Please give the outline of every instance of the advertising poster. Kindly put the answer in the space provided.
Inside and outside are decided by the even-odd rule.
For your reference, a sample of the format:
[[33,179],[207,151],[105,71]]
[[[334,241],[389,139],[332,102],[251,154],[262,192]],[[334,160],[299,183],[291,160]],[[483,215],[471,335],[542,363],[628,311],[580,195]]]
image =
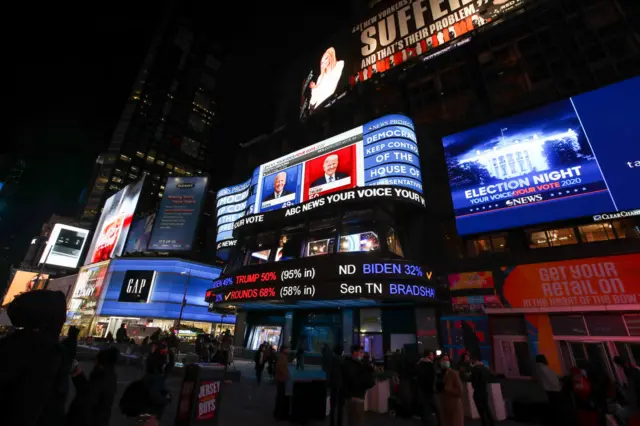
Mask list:
[[62,224],[55,224],[47,242],[47,244],[39,262],[39,264],[45,263],[49,265],[59,266],[69,268],[76,268],[78,264],[89,233],[89,230]]
[[49,276],[48,274],[40,274],[38,279],[38,272],[30,272],[18,270],[14,276],[8,289],[5,294],[2,304],[3,307],[11,303],[16,296],[22,293],[38,289],[43,289]]
[[385,71],[417,57],[427,60],[434,54],[438,54],[469,37],[463,37],[485,25],[493,23],[508,13],[516,10],[525,4],[527,0],[482,0],[478,1],[440,0],[400,0],[394,3],[385,2],[373,9],[370,14],[352,27],[352,38],[357,55],[354,61],[356,68],[353,72],[351,82],[356,83],[367,80],[374,75]]
[[128,234],[143,185],[144,178],[137,182],[130,184],[117,193],[112,196],[106,201],[92,240],[86,260],[85,264],[91,264],[109,259],[122,254],[124,249]]
[[640,159],[640,144],[636,143],[636,135],[640,133],[640,121],[635,118],[636,100],[627,93],[640,93],[640,78],[634,78],[524,113],[443,138],[453,204],[459,234],[465,235],[623,210],[632,210],[640,206],[635,183],[640,181],[640,168],[634,166],[633,159]]
[[195,420],[200,421],[213,419],[216,413],[217,409],[216,405],[220,388],[220,381],[209,381],[211,380],[203,381],[199,385],[198,403],[198,408]]
[[450,356],[453,362],[456,362],[464,351],[468,350],[471,355],[485,361],[489,361],[493,359],[490,338],[490,332],[489,317],[484,315],[480,316],[470,315],[468,316],[456,316],[442,317],[440,320],[444,352]]
[[498,293],[505,307],[516,308],[559,308],[572,306],[635,305],[640,302],[640,283],[637,278],[640,274],[640,254],[581,259],[565,261],[504,267],[496,277]]
[[155,281],[156,275],[156,271],[152,270],[127,270],[125,274],[118,300],[119,302],[140,303],[147,303]]
[[131,253],[147,251],[149,241],[155,218],[155,213],[133,222],[130,230],[125,250],[124,253]]
[[187,251],[192,249],[193,241],[198,223],[201,210],[208,183],[208,177],[170,177],[167,182],[156,221],[153,227],[149,243],[149,250],[178,251]]
[[454,291],[472,289],[481,289],[494,288],[493,277],[492,273],[489,271],[483,271],[479,272],[467,272],[448,275],[449,286],[450,290]]
[[75,326],[85,328],[84,332],[89,332],[88,328],[95,317],[98,300],[102,292],[104,281],[108,271],[109,265],[109,261],[105,261],[97,264],[80,268],[77,280],[69,306],[69,310],[70,324]]
[[[255,171],[251,180],[235,187],[225,188],[223,194],[218,194],[217,208],[218,232],[216,242],[232,238],[234,223],[247,215],[287,208],[309,201],[318,205],[327,205],[335,201],[323,199],[325,195],[335,194],[337,202],[344,201],[337,194],[342,193],[344,200],[354,199],[359,195],[350,190],[366,187],[385,186],[411,190],[419,195],[423,192],[419,153],[413,122],[404,115],[388,115],[264,164]],[[313,205],[304,205],[305,210],[317,207]]]

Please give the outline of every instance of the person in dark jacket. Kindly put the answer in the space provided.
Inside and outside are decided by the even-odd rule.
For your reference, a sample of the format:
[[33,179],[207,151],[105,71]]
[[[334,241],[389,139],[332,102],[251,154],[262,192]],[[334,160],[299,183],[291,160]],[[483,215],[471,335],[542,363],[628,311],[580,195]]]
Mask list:
[[0,339],[0,410],[2,417],[0,424],[5,425],[36,426],[59,426],[65,423],[65,406],[68,390],[68,378],[71,367],[71,362],[66,349],[58,340],[59,335],[66,318],[66,299],[64,293],[46,290],[35,290],[18,295],[7,307],[7,313],[13,325],[22,328]]
[[256,374],[256,377],[258,385],[261,383],[261,379],[265,366],[267,360],[266,353],[266,345],[262,344],[256,352],[254,358]]
[[423,357],[419,362],[416,367],[419,398],[422,410],[422,424],[426,426],[434,426],[433,418],[435,414],[438,425],[440,422],[440,418],[435,397],[436,385],[436,370],[434,362],[435,358],[435,354],[432,350],[426,349]]
[[474,390],[473,397],[476,407],[480,417],[482,426],[493,426],[494,422],[489,403],[489,399],[488,386],[491,382],[492,373],[482,362],[482,361],[476,358],[471,359],[470,381]]
[[67,336],[62,342],[63,346],[67,349],[68,357],[72,360],[76,358],[77,346],[77,342],[80,329],[74,326],[70,326],[68,331]]
[[116,343],[128,343],[129,339],[127,334],[126,327],[124,323],[123,322],[118,330],[117,329],[116,336]]
[[158,344],[154,352],[148,357],[146,367],[146,373],[143,380],[145,381],[148,392],[141,401],[141,413],[152,415],[159,421],[163,413],[165,406],[171,402],[171,397],[165,387],[165,370],[168,359],[168,348],[162,344]]
[[79,367],[72,374],[72,381],[76,389],[76,395],[67,414],[67,426],[108,426],[112,410],[113,403],[117,388],[117,380],[115,368],[119,354],[118,348],[111,347],[100,351],[96,358],[96,363],[88,379]]
[[341,426],[342,424],[344,401],[344,396],[342,386],[343,348],[340,344],[336,345],[328,363],[327,372],[327,380],[330,392],[330,426]]
[[364,422],[364,400],[366,391],[375,385],[374,372],[373,368],[369,365],[363,364],[364,348],[358,344],[351,346],[351,357],[345,359],[342,370],[343,388],[345,399],[348,423],[349,426],[362,426]]

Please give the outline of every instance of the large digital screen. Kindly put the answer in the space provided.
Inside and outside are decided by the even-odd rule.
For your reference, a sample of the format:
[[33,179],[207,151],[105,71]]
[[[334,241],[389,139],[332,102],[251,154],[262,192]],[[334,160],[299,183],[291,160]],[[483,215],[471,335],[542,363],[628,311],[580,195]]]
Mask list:
[[459,234],[464,235],[612,212],[631,210],[640,207],[637,184],[640,180],[640,145],[637,141],[640,130],[640,121],[637,117],[637,102],[636,95],[640,94],[640,78],[634,78],[524,113],[446,137],[443,141],[456,220]]
[[[304,210],[343,201],[377,196],[356,188],[382,186],[405,190],[406,194],[395,198],[412,199],[411,194],[417,195],[423,205],[421,171],[417,140],[413,123],[409,118],[401,115],[388,115],[262,165],[255,171],[251,180],[237,187],[235,192],[224,190],[227,196],[218,198],[218,242],[232,236],[234,222],[247,215],[289,208],[303,203]],[[389,188],[389,199],[395,195]],[[292,210],[287,215],[298,213]]]
[[89,231],[85,229],[62,224],[55,224],[47,242],[45,249],[42,254],[39,264],[45,263],[45,264],[70,268],[76,268],[79,262]]
[[5,294],[2,304],[3,307],[12,302],[15,297],[22,293],[39,289],[43,289],[49,276],[48,274],[40,274],[36,272],[33,272],[18,270],[15,274],[8,289]]
[[132,222],[124,253],[129,253],[144,252],[148,250],[148,244],[156,215],[155,213]]
[[482,26],[494,24],[505,15],[518,9],[526,4],[526,0],[481,0],[477,1],[441,0],[399,0],[394,3],[382,2],[371,10],[370,14],[354,25],[351,30],[356,55],[352,60],[356,70],[351,70],[353,76],[352,81],[356,83],[367,80],[376,74],[384,72],[394,67],[418,57],[426,60],[445,51],[466,39],[467,42],[471,33]]
[[122,255],[140,194],[142,190],[144,178],[137,182],[130,184],[106,200],[105,204],[89,249],[85,264],[87,265],[105,260]]
[[207,189],[208,177],[170,177],[167,182],[159,210],[158,217],[153,228],[149,244],[149,250],[172,251],[187,251],[192,249],[193,241],[198,223],[203,201]]
[[252,178],[243,183],[219,190],[216,197],[216,214],[217,230],[216,235],[217,249],[231,247],[236,244],[233,238],[233,224],[237,219],[241,218],[247,213],[248,207],[247,203],[251,189],[257,184],[257,173],[258,169],[256,169],[256,177],[255,182],[252,186]]

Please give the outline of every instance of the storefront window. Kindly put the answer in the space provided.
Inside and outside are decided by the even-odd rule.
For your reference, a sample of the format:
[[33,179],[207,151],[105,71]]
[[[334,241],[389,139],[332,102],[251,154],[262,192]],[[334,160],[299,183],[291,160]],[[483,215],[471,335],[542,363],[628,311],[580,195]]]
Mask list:
[[250,254],[248,264],[251,265],[256,265],[266,263],[268,262],[270,253],[272,251],[269,249],[265,249],[267,250],[263,250],[255,251]]
[[634,223],[634,221],[630,219],[624,219],[622,220],[618,220],[613,222],[613,227],[618,238],[631,238],[640,239],[640,227]]
[[373,232],[364,232],[362,233],[357,233],[349,235],[341,236],[339,250],[341,252],[363,252],[379,250],[379,242],[378,235]]
[[387,240],[386,240],[389,251],[401,257],[404,257],[403,251],[397,234],[394,228],[389,227],[387,233]]
[[615,235],[613,231],[612,225],[609,223],[603,223],[599,224],[593,224],[581,226],[579,228],[580,233],[582,241],[586,243],[615,239]]
[[467,250],[470,257],[476,257],[488,253],[494,252],[498,253],[507,251],[507,243],[506,234],[498,234],[494,235],[490,235],[467,241]]
[[247,348],[251,350],[257,350],[262,343],[266,342],[273,346],[278,347],[279,345],[282,327],[276,326],[255,326],[252,330],[247,344]]
[[539,231],[535,232],[531,232],[530,235],[530,248],[544,248],[549,247],[549,243],[547,239],[547,236],[546,231]]
[[306,257],[321,255],[325,255],[329,253],[334,253],[335,238],[329,238],[327,239],[323,239],[307,242]]
[[547,231],[547,237],[549,242],[552,247],[569,245],[574,244],[578,242],[576,237],[574,228],[566,228],[562,229],[551,230]]

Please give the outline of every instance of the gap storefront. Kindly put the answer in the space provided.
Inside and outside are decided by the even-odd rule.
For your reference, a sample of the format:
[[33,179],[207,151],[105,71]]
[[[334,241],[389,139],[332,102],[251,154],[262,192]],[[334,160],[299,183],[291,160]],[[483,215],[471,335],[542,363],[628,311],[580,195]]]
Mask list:
[[146,328],[169,330],[175,327],[181,311],[181,303],[184,297],[186,302],[182,311],[180,333],[180,337],[193,337],[200,332],[211,333],[218,335],[228,329],[234,333],[235,316],[209,312],[205,296],[206,291],[220,274],[221,268],[213,266],[171,258],[137,258],[133,259],[119,259],[109,262],[97,303],[96,312],[91,334],[97,337],[105,337],[109,331],[114,335],[121,324],[125,323],[129,331],[129,336],[134,338],[147,336]]

